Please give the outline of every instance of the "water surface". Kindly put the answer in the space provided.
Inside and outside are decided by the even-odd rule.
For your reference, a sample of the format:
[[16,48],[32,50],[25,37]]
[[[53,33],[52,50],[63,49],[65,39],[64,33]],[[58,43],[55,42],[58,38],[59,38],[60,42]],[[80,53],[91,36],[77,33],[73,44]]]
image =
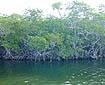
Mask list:
[[67,85],[105,85],[105,61],[95,61],[83,60],[64,62],[51,62],[53,63],[47,62],[40,62],[36,63],[33,61],[16,61],[0,60],[0,85],[66,85],[64,84],[67,80],[68,81],[71,83]]

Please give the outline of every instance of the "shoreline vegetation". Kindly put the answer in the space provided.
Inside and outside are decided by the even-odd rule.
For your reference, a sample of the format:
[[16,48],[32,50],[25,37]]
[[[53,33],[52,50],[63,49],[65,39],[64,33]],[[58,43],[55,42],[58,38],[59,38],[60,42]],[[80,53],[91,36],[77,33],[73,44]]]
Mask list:
[[45,17],[43,14],[43,10],[39,9],[26,9],[23,14],[24,15],[20,15],[15,13],[10,15],[2,14],[0,16],[0,57],[1,59],[20,60],[26,60],[24,59],[39,61],[51,61],[56,60],[58,61],[63,60],[82,59],[89,59],[102,60],[105,56],[105,5],[99,5],[99,7],[98,11],[97,11],[86,4],[82,2],[74,1],[72,3],[68,3],[64,9],[64,5],[59,2],[52,4],[53,11],[57,11],[59,16],[57,17],[53,15],[50,15],[50,14]]
[[20,61],[27,60],[36,61],[34,62],[45,61],[43,62],[48,61],[50,62],[55,61],[64,61],[77,60],[105,60],[105,57],[97,58],[98,59],[94,58],[90,58],[92,57],[88,58],[74,58],[70,57],[64,58],[60,57],[56,58],[45,58],[45,59],[41,57],[37,58],[36,59],[34,55],[34,57],[27,56],[29,57],[25,56],[16,56],[10,57],[4,56],[0,56],[0,59],[3,60],[19,60]]

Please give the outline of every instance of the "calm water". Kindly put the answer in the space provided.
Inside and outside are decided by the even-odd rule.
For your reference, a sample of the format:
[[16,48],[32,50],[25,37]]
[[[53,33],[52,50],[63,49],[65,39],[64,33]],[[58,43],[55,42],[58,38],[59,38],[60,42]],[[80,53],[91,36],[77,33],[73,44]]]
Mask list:
[[105,85],[105,61],[90,61],[86,60],[82,61],[78,60],[80,61],[59,62],[51,62],[53,63],[48,62],[44,63],[45,62],[36,63],[33,61],[14,61],[0,60],[0,85],[66,85],[64,84],[67,80],[68,81],[71,83],[67,85]]

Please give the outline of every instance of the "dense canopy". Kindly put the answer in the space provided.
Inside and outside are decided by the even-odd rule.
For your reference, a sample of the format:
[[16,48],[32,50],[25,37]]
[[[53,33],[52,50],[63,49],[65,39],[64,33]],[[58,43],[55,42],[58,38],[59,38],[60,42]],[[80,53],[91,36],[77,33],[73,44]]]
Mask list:
[[50,14],[45,17],[43,15],[43,11],[39,9],[26,9],[23,15],[15,14],[15,13],[11,15],[0,15],[0,57],[4,59],[29,59],[37,61],[43,60],[44,61],[48,60],[53,61],[51,60],[72,59],[102,59],[105,55],[105,7],[104,5],[100,5],[98,11],[94,11],[96,10],[91,8],[86,4],[81,2],[74,1],[71,3],[67,4],[65,9],[64,9],[62,4],[58,2],[59,3],[54,3],[52,6],[54,10],[54,11],[58,11],[59,16],[58,17],[51,15]]

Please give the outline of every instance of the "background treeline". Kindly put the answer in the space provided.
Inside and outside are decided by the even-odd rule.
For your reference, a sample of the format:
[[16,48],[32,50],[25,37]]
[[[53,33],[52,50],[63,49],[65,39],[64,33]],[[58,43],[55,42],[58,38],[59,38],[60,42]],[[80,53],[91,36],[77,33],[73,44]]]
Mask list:
[[86,4],[81,2],[74,1],[71,3],[69,3],[65,5],[65,6],[58,2],[59,3],[54,3],[52,6],[55,12],[56,11],[57,11],[59,16],[58,17],[51,15],[43,16],[43,11],[39,9],[29,9],[25,10],[23,15],[15,14],[9,15],[5,15],[1,14],[0,17],[0,57],[6,59],[33,59],[36,61],[44,60],[43,61],[49,60],[52,61],[52,60],[71,59],[99,59],[105,57],[105,6],[100,4],[99,9],[100,10],[95,11],[95,9],[91,8]]

